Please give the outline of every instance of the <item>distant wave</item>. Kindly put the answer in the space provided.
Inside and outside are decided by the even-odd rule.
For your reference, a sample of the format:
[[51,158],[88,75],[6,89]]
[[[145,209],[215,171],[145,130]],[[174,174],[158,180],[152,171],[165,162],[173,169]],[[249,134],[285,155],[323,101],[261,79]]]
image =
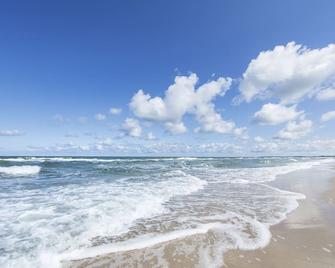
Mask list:
[[196,160],[199,158],[195,157],[180,157],[176,159],[179,160],[186,160],[191,161],[192,160]]
[[3,174],[17,176],[32,175],[37,174],[40,172],[41,168],[38,166],[31,166],[27,165],[25,166],[16,166],[4,167],[0,167],[0,174]]
[[12,157],[10,158],[0,158],[0,161],[11,162],[43,162],[47,160],[45,158],[37,157]]
[[48,161],[49,162],[86,162],[99,163],[120,162],[139,162],[156,161],[154,162],[163,161],[185,160],[194,160],[198,158],[172,158],[174,157],[166,158],[159,158],[161,157],[155,158],[101,158],[93,158],[87,157],[89,158],[63,157],[24,157],[26,158],[20,157],[15,157],[11,158],[0,158],[0,161],[13,162],[44,162]]

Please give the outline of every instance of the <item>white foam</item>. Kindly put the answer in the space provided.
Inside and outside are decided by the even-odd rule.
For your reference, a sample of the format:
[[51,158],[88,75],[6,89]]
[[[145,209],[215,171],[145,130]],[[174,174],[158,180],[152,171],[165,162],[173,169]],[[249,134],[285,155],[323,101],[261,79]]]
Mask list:
[[[216,221],[204,224],[199,224],[194,228],[179,230],[161,234],[148,234],[122,242],[111,244],[107,244],[95,247],[78,249],[59,256],[62,261],[76,260],[86,258],[90,258],[112,253],[141,249],[155,246],[159,244],[179,239],[183,239],[194,235],[205,234],[210,231],[215,233],[216,241],[211,247],[211,249],[216,251],[218,257],[212,256],[210,261],[208,259],[210,254],[203,254],[201,262],[214,267],[212,263],[222,264],[222,253],[230,249],[236,249],[251,250],[264,247],[270,242],[271,234],[267,226],[253,219],[232,213],[228,213],[219,220],[226,220],[230,219],[230,222],[224,223],[220,221]],[[257,232],[257,236],[253,238],[246,230],[248,223],[252,231]]]
[[[0,215],[4,216],[0,225],[0,236],[1,230],[9,230],[17,235],[8,237],[6,241],[7,247],[14,251],[16,256],[6,261],[4,267],[50,267],[57,266],[54,262],[59,259],[58,255],[65,251],[91,245],[91,239],[108,236],[116,236],[128,231],[135,221],[142,218],[147,218],[164,213],[166,209],[163,204],[178,195],[186,195],[203,188],[207,182],[180,170],[163,173],[157,173],[156,181],[146,179],[133,181],[131,178],[108,183],[100,182],[76,185],[63,185],[52,187],[47,189],[25,190],[24,195],[15,197],[10,195],[16,201],[9,203],[1,203]],[[20,237],[25,237],[23,243]]]
[[334,159],[324,159],[322,160],[313,161],[299,162],[289,163],[285,165],[279,166],[269,167],[247,168],[231,169],[211,168],[211,178],[209,178],[209,182],[221,182],[226,181],[232,183],[260,183],[274,181],[279,175],[283,175],[292,172],[300,170],[309,169],[315,166],[318,166],[324,164],[334,163],[335,161]]
[[28,160],[25,158],[20,157],[16,157],[14,158],[0,158],[0,161],[16,162],[24,162]]
[[328,253],[331,253],[331,250],[327,248],[323,247],[322,246],[322,250],[323,250]]
[[158,235],[149,234],[138,237],[134,239],[130,239],[124,242],[109,244],[83,249],[79,249],[63,255],[60,257],[64,260],[74,260],[84,258],[94,257],[100,255],[111,253],[127,251],[137,249],[141,249],[153,246],[157,244],[183,238],[189,236],[197,234],[204,234],[208,232],[211,228],[218,227],[221,223],[212,223],[200,225],[196,228],[175,231]]
[[179,160],[185,160],[189,161],[193,160],[197,160],[199,158],[193,157],[180,157],[176,159]]
[[4,167],[0,167],[0,173],[8,175],[17,176],[32,175],[40,173],[41,167],[37,166],[32,166],[26,165],[24,166],[16,166]]

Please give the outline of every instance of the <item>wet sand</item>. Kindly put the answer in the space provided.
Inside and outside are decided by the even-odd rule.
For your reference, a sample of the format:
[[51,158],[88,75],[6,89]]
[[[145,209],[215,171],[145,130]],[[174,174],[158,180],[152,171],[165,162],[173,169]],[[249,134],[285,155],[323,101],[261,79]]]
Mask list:
[[272,185],[282,189],[303,193],[307,198],[299,201],[299,206],[296,210],[289,214],[287,219],[279,224],[271,227],[272,237],[270,244],[265,248],[253,251],[231,251],[225,254],[225,263],[226,267],[235,268],[237,267],[242,268],[246,267],[251,268],[277,268],[281,267],[300,268],[331,268],[335,267],[335,179],[332,170],[324,170],[321,168],[310,169],[312,170],[294,172],[280,177]]
[[[224,267],[237,268],[277,268],[281,267],[300,268],[326,268],[335,267],[335,169],[328,167],[322,166],[313,169],[298,171],[283,175],[269,185],[282,189],[302,193],[307,197],[303,200],[299,200],[299,207],[288,215],[288,218],[279,224],[271,227],[272,239],[268,246],[262,249],[248,251],[232,250],[224,254]],[[200,248],[202,243],[210,244],[211,240],[215,240],[215,235],[209,231],[206,235],[196,235],[172,241],[163,247],[159,244],[146,248],[117,253],[112,253],[96,257],[63,263],[63,267],[190,267],[219,267],[215,265],[200,263],[198,257],[190,252],[180,252],[176,254],[176,249],[183,247],[188,244]]]

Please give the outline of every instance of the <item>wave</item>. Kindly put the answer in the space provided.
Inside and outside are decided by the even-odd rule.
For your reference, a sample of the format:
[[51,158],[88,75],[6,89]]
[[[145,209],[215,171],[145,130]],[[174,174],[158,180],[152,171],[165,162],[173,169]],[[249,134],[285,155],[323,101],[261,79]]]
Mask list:
[[195,157],[180,157],[176,159],[179,160],[186,160],[191,161],[192,160],[196,160],[199,158]]
[[141,249],[154,246],[155,245],[177,239],[179,239],[198,234],[204,234],[208,232],[211,228],[219,227],[221,224],[219,222],[215,223],[202,224],[194,228],[190,229],[178,230],[171,232],[165,233],[158,235],[149,234],[122,242],[111,244],[104,245],[83,249],[79,249],[63,255],[61,257],[62,260],[76,260],[84,258],[89,258],[111,253],[128,251],[132,250]]
[[199,167],[198,169],[202,171],[205,174],[210,174],[210,178],[208,180],[209,183],[225,182],[236,183],[242,183],[246,184],[253,183],[263,183],[272,181],[277,180],[278,176],[301,170],[309,169],[315,166],[318,166],[323,164],[334,163],[335,161],[334,159],[321,159],[323,160],[300,162],[292,162],[285,165],[268,167],[246,168],[228,168],[226,169],[211,167],[210,170],[206,167],[205,168]]
[[24,166],[16,166],[4,167],[0,167],[0,174],[4,174],[8,175],[17,176],[32,175],[40,173],[41,167],[37,166],[32,166],[26,165]]
[[[200,243],[203,246],[196,249],[200,252],[197,253],[200,258],[200,267],[218,267],[222,265],[223,261],[223,257],[222,253],[232,249],[252,250],[264,247],[268,245],[271,239],[271,234],[269,228],[265,225],[256,220],[241,216],[234,213],[227,213],[226,216],[209,223],[199,224],[193,228],[177,230],[165,233],[155,234],[146,234],[126,241],[86,248],[77,249],[57,256],[61,262],[68,262],[101,256],[113,253],[120,253],[129,251],[145,249],[149,252],[151,247],[154,251],[158,251],[166,246],[168,243],[175,242],[185,239],[194,239],[194,244]],[[206,240],[214,234],[216,241],[206,245]],[[178,244],[179,250],[184,251],[184,245]],[[212,250],[211,254],[206,254],[208,250]],[[255,236],[252,234],[258,234]],[[218,265],[213,265],[215,263]]]
[[[283,191],[263,183],[274,179],[278,175],[335,160],[321,160],[306,162],[290,162],[280,166],[245,168],[241,165],[236,168],[228,168],[224,165],[218,166],[226,159],[213,159],[213,161],[192,161],[183,167],[183,158],[140,158],[40,157],[36,158],[28,157],[27,161],[47,161],[43,166],[43,176],[49,178],[48,168],[60,170],[60,174],[42,183],[55,182],[47,190],[9,187],[12,191],[9,195],[5,190],[2,194],[5,198],[0,199],[0,213],[5,217],[0,225],[0,229],[10,230],[5,238],[8,252],[14,254],[8,259],[4,259],[4,267],[53,267],[67,261],[114,252],[141,249],[149,247],[159,248],[161,244],[174,243],[184,239],[201,239],[187,245],[204,245],[200,254],[204,260],[199,261],[200,267],[213,267],[213,263],[221,263],[221,259],[209,259],[213,256],[221,257],[226,250],[235,248],[253,249],[265,246],[271,238],[270,227],[286,218],[287,214],[298,206],[298,200],[305,197],[300,194]],[[90,166],[86,169],[87,162],[116,162],[116,165],[100,163],[96,166],[116,168],[124,168],[124,172],[110,174],[96,171],[95,166]],[[83,162],[55,165],[45,164],[52,161],[59,162]],[[88,176],[81,181],[82,177],[75,175],[79,171]],[[150,161],[166,161],[157,165]],[[17,180],[7,180],[6,182],[15,184]],[[210,240],[215,244],[207,245]],[[75,183],[69,183],[73,177]],[[22,244],[22,237],[27,242]],[[17,230],[22,230],[18,235]]]
[[43,162],[47,160],[45,158],[35,157],[12,157],[10,158],[0,158],[0,161],[11,162]]
[[120,162],[136,162],[155,161],[172,161],[177,159],[175,158],[122,158],[109,158],[111,159],[103,158],[84,158],[62,157],[29,157],[25,158],[21,157],[17,157],[13,158],[0,158],[0,161],[13,162],[47,162],[45,161],[53,162],[86,162],[99,163]]
[[[38,189],[28,189],[10,194],[5,197],[17,202],[5,203],[0,198],[0,212],[9,211],[6,217],[0,225],[0,229],[6,229],[2,225],[8,227],[13,232],[17,228],[23,231],[7,237],[8,247],[17,257],[5,260],[5,267],[53,267],[59,264],[58,254],[65,252],[92,245],[92,240],[112,236],[118,236],[127,232],[138,220],[155,217],[167,212],[167,209],[164,204],[176,196],[188,195],[201,189],[206,185],[205,181],[180,170],[175,170],[170,172],[156,173],[156,181],[142,179],[144,180],[120,179],[109,182],[100,181],[78,184],[54,185],[46,191]],[[26,239],[27,243],[21,243],[21,235]],[[25,246],[30,248],[27,254]],[[26,207],[24,213],[20,208]],[[58,210],[52,209],[56,207],[62,208]],[[25,195],[26,198],[17,198]],[[46,246],[42,248],[41,243]],[[0,265],[2,268],[0,256]],[[47,171],[44,175],[48,175]]]
[[0,161],[13,162],[43,162],[47,161],[54,162],[93,162],[102,163],[107,162],[105,163],[112,162],[138,162],[155,161],[153,162],[162,161],[170,161],[183,160],[187,161],[198,160],[213,160],[213,158],[186,157],[160,157],[154,158],[156,157],[148,158],[150,157],[140,158],[109,158],[79,157],[25,157],[15,157],[11,158],[0,158]]

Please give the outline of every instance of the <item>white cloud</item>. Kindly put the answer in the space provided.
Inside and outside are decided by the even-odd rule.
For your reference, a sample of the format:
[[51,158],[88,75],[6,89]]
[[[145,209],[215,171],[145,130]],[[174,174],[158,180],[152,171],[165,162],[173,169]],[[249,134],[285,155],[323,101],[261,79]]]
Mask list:
[[28,146],[29,150],[53,153],[55,152],[74,153],[81,153],[85,154],[96,151],[101,152],[105,152],[111,155],[133,154],[148,155],[214,155],[229,156],[233,155],[237,156],[258,154],[265,155],[265,154],[280,155],[284,153],[288,155],[297,154],[305,155],[328,154],[333,155],[335,148],[335,139],[323,140],[317,139],[300,141],[294,140],[282,140],[278,139],[270,141],[260,137],[255,137],[255,142],[249,144],[227,143],[222,143],[218,142],[194,144],[180,143],[176,142],[172,143],[154,141],[143,143],[114,142],[109,138],[99,140],[97,143],[80,145],[72,143],[60,144],[49,146]]
[[239,101],[244,101],[249,102],[255,99],[262,99],[274,97],[280,99],[281,103],[296,103],[302,98],[307,95],[312,95],[317,90],[325,84],[329,83],[335,77],[335,45],[331,44],[326,47],[319,49],[308,49],[301,45],[291,42],[284,46],[276,46],[273,50],[263,51],[256,58],[251,61],[243,75],[243,78],[240,84],[240,92]]
[[122,111],[122,109],[118,108],[110,108],[109,113],[113,115],[117,115],[121,113]]
[[329,154],[333,155],[335,148],[335,139],[325,140],[316,139],[312,140],[306,140],[300,143],[295,140],[294,141],[286,140],[277,140],[273,142],[264,139],[260,142],[256,142],[251,148],[251,152],[259,154],[276,154],[283,155],[283,153],[288,155],[293,154],[311,155],[324,154]]
[[96,113],[95,118],[97,121],[102,121],[106,120],[106,115],[102,114],[97,114]]
[[251,148],[251,152],[256,153],[275,153],[277,152],[279,147],[278,143],[274,142],[265,141],[261,142],[258,142],[252,146],[254,147]]
[[113,145],[113,140],[110,138],[99,138],[97,143],[92,146],[92,148],[94,148],[99,151],[102,151],[109,147]]
[[278,134],[275,138],[281,139],[284,140],[293,140],[301,138],[307,135],[311,130],[313,125],[312,121],[308,120],[303,120],[299,122],[293,121],[288,122],[288,123],[284,129],[280,130]]
[[195,129],[198,131],[209,132],[213,132],[221,134],[232,133],[235,128],[235,123],[230,121],[224,121],[220,114],[216,112],[214,108],[214,104],[210,103],[208,103],[203,105],[199,106],[196,112],[196,117],[200,124],[201,124],[200,128]]
[[103,145],[112,145],[113,144],[113,140],[110,138],[104,138],[100,140],[99,139],[98,144]]
[[[237,155],[242,153],[246,153],[245,148],[239,145],[231,143],[213,143],[191,144],[184,143],[178,142],[163,142],[157,141],[153,134],[150,131],[146,137],[149,142],[141,143],[130,143],[124,140],[123,141],[119,140],[116,142],[108,138],[106,139],[99,139],[96,143],[88,145],[91,151],[107,152],[114,155],[131,154],[142,154],[140,155],[152,154],[161,155],[159,156],[168,155],[206,154]],[[77,150],[84,149],[83,144],[81,147],[77,146]],[[56,147],[48,147],[48,150],[54,149]],[[60,147],[65,148],[65,146],[63,145],[57,148],[60,149]],[[75,145],[71,145],[70,147],[75,147]],[[35,147],[36,151],[39,148]]]
[[164,99],[157,97],[152,97],[148,94],[146,94],[140,89],[133,97],[129,105],[131,109],[137,117],[154,121],[168,122],[180,122],[185,113],[186,113],[194,107],[194,94],[195,96],[194,87],[198,80],[198,78],[194,73],[189,76],[177,76],[175,79],[175,83],[169,87],[165,93]]
[[318,92],[316,96],[316,99],[320,101],[322,101],[335,100],[335,86],[332,86],[334,87],[324,89]]
[[318,152],[323,154],[325,153],[329,153],[332,155],[334,154],[335,148],[335,139],[323,139],[325,140],[315,139],[317,140],[312,140],[302,143],[297,146],[299,150],[304,151],[309,153],[312,152],[313,154],[318,153]]
[[303,111],[297,111],[296,109],[296,105],[290,106],[292,107],[287,107],[279,104],[267,103],[262,106],[261,110],[260,110],[254,114],[254,118],[257,123],[264,125],[275,125],[287,122],[296,119],[298,116],[303,114]]
[[124,133],[128,136],[135,137],[140,137],[142,132],[142,129],[138,120],[131,118],[127,118],[122,125],[122,129]]
[[179,134],[187,132],[187,128],[185,126],[183,122],[166,122],[164,125],[165,127],[170,133],[175,134]]
[[259,136],[257,136],[254,138],[254,142],[251,147],[250,151],[254,153],[275,153],[278,149],[279,147],[278,142],[269,141]]
[[51,146],[28,146],[28,149],[31,151],[54,152],[86,152],[91,150],[92,149],[91,146],[87,145],[78,145],[71,142],[68,143],[62,144],[58,144]]
[[237,138],[245,140],[249,139],[249,137],[248,132],[246,127],[241,127],[243,128],[235,128],[234,130],[234,134]]
[[158,97],[152,97],[140,90],[134,95],[129,105],[134,114],[139,118],[145,119],[157,122],[162,122],[168,131],[175,133],[183,133],[187,130],[183,122],[183,116],[186,114],[191,114],[195,116],[200,125],[197,131],[224,133],[232,133],[235,128],[234,122],[225,121],[219,113],[215,111],[215,106],[213,102],[217,96],[223,96],[230,87],[232,82],[231,78],[218,78],[217,80],[208,82],[196,88],[198,78],[196,74],[191,74],[188,76],[176,76],[175,81],[165,92],[164,98]]
[[21,136],[25,134],[23,133],[18,130],[5,130],[1,131],[0,129],[0,136]]
[[242,146],[231,143],[204,143],[206,144],[201,144],[198,146],[193,146],[191,147],[193,151],[200,153],[219,154],[228,154],[239,155],[243,154],[243,147],[240,147]]
[[264,138],[260,137],[261,136],[256,136],[254,139],[255,142],[258,143],[264,142]]
[[321,121],[324,122],[335,119],[335,109],[334,111],[330,111],[323,114],[321,118]]
[[80,145],[79,148],[81,151],[88,151],[92,148],[88,145]]
[[147,140],[156,140],[156,139],[155,135],[151,132],[150,131],[147,135]]

